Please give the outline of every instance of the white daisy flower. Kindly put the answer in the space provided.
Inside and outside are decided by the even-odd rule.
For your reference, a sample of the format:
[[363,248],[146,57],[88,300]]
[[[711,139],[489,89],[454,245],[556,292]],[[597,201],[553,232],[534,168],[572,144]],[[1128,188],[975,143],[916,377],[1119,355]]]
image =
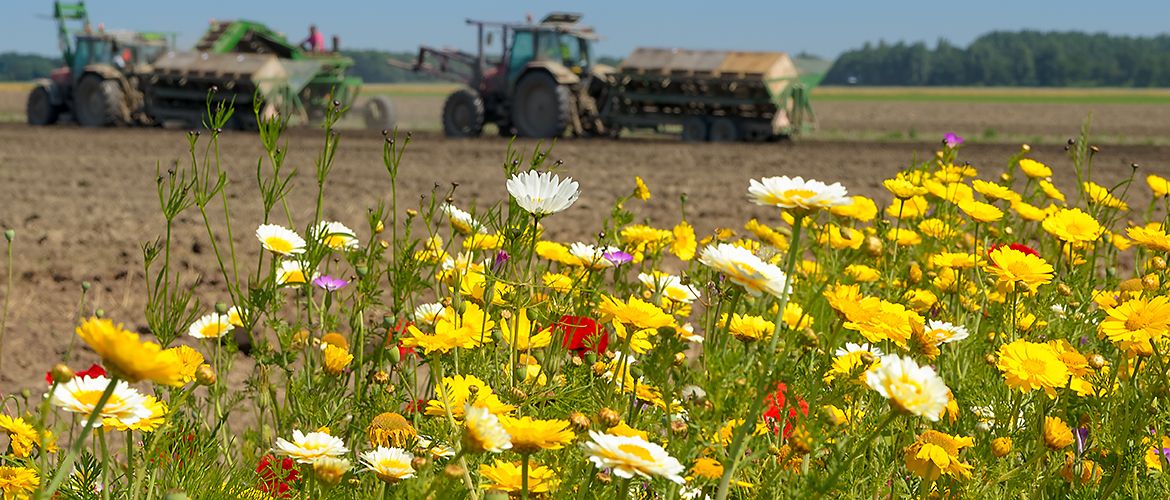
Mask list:
[[313,233],[325,245],[334,250],[347,250],[357,247],[359,243],[355,232],[340,222],[330,221],[331,222],[321,221],[315,227]]
[[298,430],[294,430],[292,442],[281,438],[277,439],[273,450],[275,454],[291,458],[300,463],[310,464],[323,457],[335,457],[344,455],[350,451],[341,439],[324,432],[312,432],[305,434]]
[[373,471],[379,479],[388,483],[392,483],[415,476],[415,470],[412,465],[413,455],[405,450],[398,448],[380,447],[360,454],[359,458],[369,471]]
[[660,445],[646,441],[639,436],[618,436],[589,431],[590,441],[583,444],[590,461],[599,469],[610,468],[617,477],[629,479],[637,475],[648,478],[663,477],[678,484],[684,484],[681,474],[685,469],[678,460],[670,456]]
[[605,257],[605,254],[620,251],[618,248],[611,246],[598,247],[580,242],[576,242],[571,245],[568,252],[574,257],[580,261],[582,266],[594,269],[599,269],[613,267],[615,263]]
[[313,273],[312,276],[306,276],[300,262],[293,260],[287,260],[280,263],[276,273],[276,281],[278,285],[304,284],[318,277],[318,273]]
[[429,325],[433,324],[437,321],[444,310],[444,306],[440,303],[426,303],[416,306],[413,312],[413,317],[415,322]]
[[887,399],[891,405],[908,413],[924,417],[936,422],[948,403],[948,387],[930,366],[920,366],[911,358],[892,354],[881,357],[879,366],[871,369],[865,373],[866,384]]
[[935,339],[937,344],[947,343],[965,339],[970,335],[965,327],[945,322],[933,320],[929,320],[925,325],[927,337]]
[[[74,377],[68,382],[59,385],[47,396],[52,404],[67,411],[81,414],[86,419],[93,411],[98,401],[111,382],[108,378],[103,376],[93,377]],[[147,404],[148,400],[144,395],[129,386],[126,381],[119,381],[115,384],[113,392],[100,411],[100,418],[96,419],[93,427],[101,427],[103,418],[115,418],[128,427],[140,421],[152,417],[152,410]]]
[[233,324],[229,315],[223,315],[216,313],[211,313],[201,317],[190,326],[188,332],[191,337],[202,339],[215,339],[220,337],[234,329]]
[[701,295],[700,291],[691,285],[684,285],[681,278],[677,276],[657,271],[652,271],[652,273],[640,273],[638,279],[647,287],[654,291],[660,291],[662,295],[672,301],[689,304],[698,299]]
[[562,211],[571,206],[577,199],[579,195],[579,184],[567,176],[563,181],[556,175],[546,172],[539,172],[532,170],[513,175],[506,183],[507,191],[523,209],[532,214],[538,216],[548,215]]
[[270,224],[263,224],[256,229],[256,236],[262,244],[263,248],[276,254],[288,256],[303,253],[305,250],[305,241],[295,232],[282,226]]
[[[704,248],[700,254],[699,261],[725,275],[733,282],[742,286],[751,294],[757,296],[766,293],[780,298],[784,293],[784,285],[787,280],[784,272],[776,266],[765,262],[750,251],[744,248],[729,244],[723,243]],[[792,290],[790,285],[788,291]]]
[[838,183],[827,185],[822,182],[811,179],[807,181],[800,177],[770,177],[759,180],[751,179],[748,191],[753,202],[759,205],[782,207],[780,208],[806,210],[823,209],[849,204],[853,201],[848,197],[846,189]]
[[244,327],[242,317],[240,313],[240,309],[236,306],[232,306],[228,311],[227,314],[229,322],[232,326],[239,327]]
[[474,219],[471,214],[458,208],[449,203],[442,206],[442,210],[448,217],[450,224],[459,232],[463,234],[468,234],[477,233],[482,229],[482,225]]
[[884,354],[881,350],[867,343],[860,344],[852,343],[848,343],[842,348],[837,348],[834,355],[839,357],[858,352],[867,352],[877,358],[881,358]]
[[511,437],[501,424],[498,417],[490,412],[487,408],[470,404],[465,406],[464,418],[465,422],[465,440],[474,451],[499,453],[512,447]]

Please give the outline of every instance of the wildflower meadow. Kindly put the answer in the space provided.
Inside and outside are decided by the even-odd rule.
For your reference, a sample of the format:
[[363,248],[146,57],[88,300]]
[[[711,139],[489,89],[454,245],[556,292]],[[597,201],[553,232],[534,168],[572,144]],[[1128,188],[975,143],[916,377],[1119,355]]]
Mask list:
[[[385,197],[363,220],[332,220],[330,208],[348,203],[328,191],[334,155],[344,145],[339,106],[326,119],[315,164],[298,172],[286,163],[285,121],[261,115],[255,176],[261,199],[230,199],[218,140],[231,112],[213,108],[205,131],[186,133],[190,159],[157,175],[157,200],[166,231],[142,245],[148,334],[127,331],[127,318],[81,315],[67,351],[92,350],[102,361],[86,368],[46,359],[44,390],[5,395],[0,419],[0,490],[5,498],[288,498],[906,498],[1037,498],[1164,497],[1170,494],[1170,415],[1160,411],[1170,395],[1170,300],[1167,277],[1168,221],[1151,215],[1170,204],[1170,180],[1135,169],[1129,178],[1097,178],[1088,132],[1069,142],[1066,158],[1037,158],[1026,145],[997,165],[968,165],[962,158],[963,138],[948,134],[933,155],[884,181],[891,204],[855,194],[827,170],[819,180],[777,175],[751,181],[731,204],[764,205],[771,215],[699,235],[683,200],[662,199],[640,177],[613,180],[629,184],[628,195],[607,201],[610,216],[583,241],[551,241],[545,229],[572,223],[559,213],[590,194],[549,160],[549,144],[522,151],[509,144],[495,171],[505,203],[459,206],[447,191],[401,192],[396,181],[400,169],[411,169],[410,135],[387,130],[380,161],[386,172]],[[203,303],[172,254],[171,230],[181,217],[199,221],[218,269],[217,303]],[[674,204],[678,219],[651,226],[638,216],[646,204]],[[1051,180],[1054,164],[1068,165],[1078,189],[1061,191]],[[242,203],[263,205],[262,220],[237,220],[231,208]],[[289,205],[292,188],[316,192],[312,210]],[[228,379],[233,364],[247,355],[255,364],[242,379]],[[1142,189],[1151,204],[1135,207],[1127,200]],[[8,232],[9,270],[15,234]]]

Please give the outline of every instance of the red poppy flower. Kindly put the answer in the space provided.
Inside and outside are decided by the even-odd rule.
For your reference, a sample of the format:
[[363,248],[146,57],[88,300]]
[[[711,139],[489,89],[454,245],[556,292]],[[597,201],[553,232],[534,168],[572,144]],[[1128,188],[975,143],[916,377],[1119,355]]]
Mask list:
[[400,338],[397,342],[393,341],[395,337],[401,337],[413,323],[404,319],[400,319],[395,325],[391,327],[390,331],[386,339],[386,345],[396,344],[401,357],[405,358],[409,355],[414,355],[416,350],[412,347],[407,347],[403,346]]
[[765,400],[769,403],[769,407],[763,415],[765,420],[770,426],[774,433],[779,433],[779,425],[782,420],[784,424],[783,435],[786,438],[790,437],[794,424],[799,418],[797,414],[797,406],[800,410],[800,413],[805,417],[808,413],[808,403],[798,396],[796,397],[797,403],[791,407],[787,407],[787,417],[781,418],[782,410],[786,408],[786,384],[782,382],[777,384],[777,391],[773,394],[769,394]]
[[[75,372],[74,377],[88,377],[92,378],[100,376],[107,376],[107,372],[98,364],[94,363],[87,369],[79,372]],[[46,372],[45,378],[47,383],[51,385],[53,381],[51,372]]]
[[596,321],[588,317],[565,315],[553,326],[563,332],[563,345],[568,349],[580,352],[591,350],[601,353],[605,352],[608,345],[608,332],[601,328]]
[[427,402],[425,399],[418,399],[413,402],[408,402],[404,408],[404,413],[408,415],[412,414],[416,412],[421,412],[425,409]]
[[299,482],[299,472],[295,463],[291,458],[278,459],[270,454],[262,457],[256,469],[257,473],[260,477],[260,481],[257,485],[257,489],[266,493],[282,498],[292,498],[290,483]]

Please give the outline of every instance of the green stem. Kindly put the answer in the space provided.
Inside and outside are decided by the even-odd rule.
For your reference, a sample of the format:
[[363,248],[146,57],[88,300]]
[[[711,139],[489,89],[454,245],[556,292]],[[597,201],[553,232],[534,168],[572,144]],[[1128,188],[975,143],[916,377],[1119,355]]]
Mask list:
[[[440,360],[434,358],[432,377],[436,379],[434,382],[436,393],[444,407],[447,420],[453,431],[458,431],[459,427],[455,422],[450,406],[451,402],[448,399],[447,391],[443,390],[442,395],[438,394],[442,381],[444,377],[442,364]],[[462,469],[463,482],[468,491],[469,497],[473,500],[479,499],[474,484],[471,479],[466,460],[463,456],[464,451],[462,444],[454,443],[457,447],[458,459],[459,464]]]
[[13,244],[10,238],[7,243],[7,278],[6,293],[3,306],[3,312],[0,316],[0,369],[2,369],[4,340],[4,336],[8,319],[10,306],[10,301],[13,294],[12,284],[13,284],[13,264],[12,250]]
[[529,465],[530,453],[524,453],[522,456],[522,483],[521,500],[528,500],[529,490]]
[[[799,253],[800,236],[805,214],[799,214],[794,217],[792,233],[786,261],[786,273],[783,285],[773,334],[766,354],[768,358],[761,379],[770,383],[771,375],[781,331],[784,326],[783,315],[789,299],[789,291],[797,257]],[[737,429],[731,448],[730,465],[726,467],[718,488],[717,500],[724,500],[728,496],[732,476],[742,460],[743,450],[746,445],[748,432],[753,429],[762,409],[763,403],[769,391],[764,386],[753,400],[752,405],[743,424]],[[749,370],[756,368],[754,356],[747,365]],[[785,356],[792,342],[788,340],[785,344]]]
[[113,395],[118,380],[116,376],[110,378],[109,383],[95,405],[93,410],[64,459],[59,465],[48,487],[38,495],[38,499],[45,500],[52,498],[55,493],[71,470],[73,464],[77,458],[81,449],[101,414],[101,410]]

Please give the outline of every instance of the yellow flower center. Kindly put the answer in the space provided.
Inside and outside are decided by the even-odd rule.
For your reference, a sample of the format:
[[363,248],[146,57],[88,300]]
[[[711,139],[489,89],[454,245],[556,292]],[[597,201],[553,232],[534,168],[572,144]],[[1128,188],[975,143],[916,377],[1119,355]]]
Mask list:
[[[104,391],[105,390],[91,390],[75,393],[74,396],[79,402],[88,407],[95,407]],[[110,398],[104,406],[106,408],[114,407],[114,406],[122,404],[122,400],[115,394],[111,394]]]
[[817,193],[813,191],[805,189],[790,189],[783,192],[784,198],[791,199],[809,199],[815,197]]
[[1022,361],[1021,366],[1024,370],[1026,372],[1031,375],[1039,375],[1045,373],[1048,365],[1043,361],[1038,359],[1026,359]]
[[203,327],[200,332],[204,337],[216,337],[220,336],[220,325],[217,323],[209,323]]
[[291,253],[293,249],[292,243],[284,239],[277,236],[271,236],[265,239],[264,243],[271,251],[284,254]]
[[653,457],[649,451],[642,447],[635,444],[625,443],[627,444],[622,444],[618,447],[621,451],[635,456],[642,460],[649,461],[653,461]]

